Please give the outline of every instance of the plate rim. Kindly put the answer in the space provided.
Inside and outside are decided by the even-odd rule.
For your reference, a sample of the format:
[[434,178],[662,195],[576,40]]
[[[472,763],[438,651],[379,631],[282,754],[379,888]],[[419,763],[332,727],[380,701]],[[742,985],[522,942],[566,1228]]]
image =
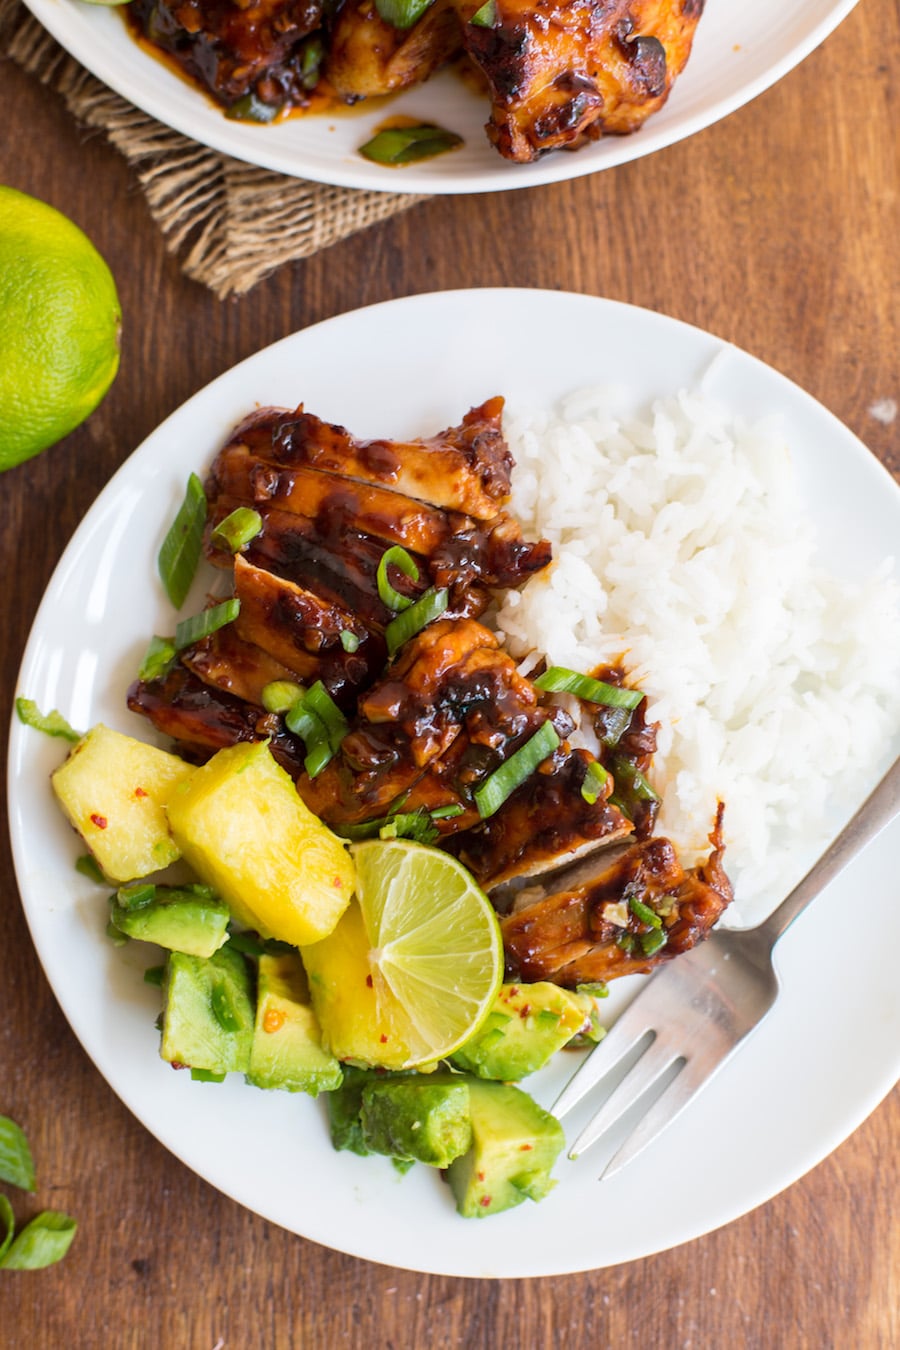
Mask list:
[[[66,11],[75,0],[22,0],[32,15],[70,55],[115,93],[156,120],[200,144],[245,163],[303,181],[379,193],[453,195],[512,190],[576,179],[643,158],[702,132],[757,98],[801,64],[852,12],[859,0],[822,0],[829,8],[819,16],[811,12],[802,37],[755,76],[704,105],[682,123],[665,121],[668,102],[638,136],[607,138],[574,154],[548,155],[530,165],[512,165],[498,158],[488,171],[472,171],[458,178],[434,168],[435,160],[404,166],[402,180],[396,170],[373,164],[357,156],[345,166],[339,156],[333,165],[291,165],[292,153],[283,154],[275,141],[264,141],[265,128],[252,128],[254,136],[245,139],[211,101],[183,80],[196,96],[189,111],[170,113],[159,106],[166,89],[158,90],[153,79],[149,95],[139,88],[137,98],[116,63],[106,64],[90,42],[88,30],[81,39],[77,26],[73,42]],[[218,116],[204,120],[199,138],[190,114],[204,105]],[[146,53],[149,68],[167,69]],[[101,1],[91,0],[95,9],[106,8]],[[670,98],[677,99],[678,81]],[[590,154],[603,145],[602,155]],[[812,8],[817,0],[802,0]],[[81,0],[82,8],[92,5]]]
[[[711,1226],[690,1233],[674,1243],[667,1241],[620,1254],[611,1260],[516,1274],[506,1270],[462,1270],[403,1262],[305,1233],[248,1200],[241,1190],[215,1179],[184,1152],[166,1129],[155,1128],[123,1089],[106,1072],[83,1031],[80,1008],[73,1013],[50,976],[23,883],[25,872],[15,797],[17,752],[28,733],[18,722],[13,709],[8,752],[8,812],[15,870],[27,924],[45,975],[75,1035],[100,1074],[145,1129],[178,1158],[218,1190],[267,1219],[307,1238],[365,1260],[463,1278],[531,1278],[602,1268],[648,1256],[697,1237],[735,1219],[768,1200],[809,1171],[846,1139],[890,1092],[900,1070],[900,1051],[894,1067],[888,1065],[849,1115],[833,1121],[799,1171],[787,1164],[773,1168],[765,1192]],[[426,307],[471,300],[473,288],[426,293],[382,302],[334,316],[289,335],[243,359],[204,386],[171,413],[134,450],[101,491],[66,546],[48,582],[34,618],[17,677],[16,690],[22,689],[23,676],[32,662],[41,616],[64,582],[66,567],[71,565],[82,539],[88,538],[98,508],[111,502],[137,456],[144,454],[192,402],[212,397],[216,389],[246,367],[265,362],[276,348],[285,348],[328,325],[341,325],[363,313],[414,306]],[[531,301],[535,295],[546,297],[546,302],[600,307],[613,316],[620,312],[643,316],[675,333],[686,329],[715,349],[733,352],[778,380],[827,419],[877,477],[891,485],[900,511],[900,487],[862,441],[819,401],[773,367],[703,329],[655,311],[597,297],[535,288],[475,288],[485,305],[512,295]]]

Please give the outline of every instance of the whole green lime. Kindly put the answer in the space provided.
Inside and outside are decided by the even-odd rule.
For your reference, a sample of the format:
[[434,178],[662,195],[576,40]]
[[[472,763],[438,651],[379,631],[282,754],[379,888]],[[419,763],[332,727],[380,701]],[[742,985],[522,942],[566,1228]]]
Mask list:
[[96,408],[111,384],[118,369],[121,313],[115,282],[106,263],[85,234],[63,214],[44,203],[11,188],[0,185],[0,473],[32,457],[64,437]]

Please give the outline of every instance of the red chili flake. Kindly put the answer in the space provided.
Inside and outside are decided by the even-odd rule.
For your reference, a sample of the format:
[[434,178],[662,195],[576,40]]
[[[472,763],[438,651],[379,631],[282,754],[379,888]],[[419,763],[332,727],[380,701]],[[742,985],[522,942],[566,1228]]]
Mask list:
[[107,818],[94,812],[90,817],[91,822],[99,829],[103,829],[107,828],[108,824]]
[[174,1061],[176,1062],[171,1062],[171,1068],[178,1070],[182,1070],[191,1067],[185,1063]]
[[368,988],[373,988],[373,978],[371,974],[366,976],[366,984]]
[[477,1174],[477,1181],[484,1181],[485,1177],[485,1172],[480,1170]]
[[343,882],[340,876],[335,876],[332,883],[335,888],[340,889],[343,887]]
[[141,787],[139,786],[135,788],[134,796],[137,798],[146,798],[148,795],[146,791]]
[[491,1205],[492,1201],[492,1197],[487,1195],[481,1197],[479,1204],[483,1207],[487,1207]]
[[382,1044],[387,1043],[388,1039],[387,1035],[383,1034],[380,1037],[380,1041]]
[[525,1003],[522,1007],[519,1012],[519,1014],[522,1019],[526,1019],[531,1013],[531,1008],[530,1004]]
[[516,997],[519,992],[518,986],[511,986],[509,990],[509,997]]
[[264,1032],[269,1033],[274,1033],[281,1029],[285,1022],[286,1018],[284,1012],[270,1007],[264,1014],[262,1024]]
[[520,1151],[531,1151],[534,1146],[529,1143],[524,1143],[519,1146]]

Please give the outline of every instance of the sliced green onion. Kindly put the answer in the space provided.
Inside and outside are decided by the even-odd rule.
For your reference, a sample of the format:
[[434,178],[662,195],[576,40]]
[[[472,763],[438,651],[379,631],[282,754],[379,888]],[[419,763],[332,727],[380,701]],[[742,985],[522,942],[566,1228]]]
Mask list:
[[156,900],[157,890],[155,884],[139,882],[119,887],[116,893],[116,900],[121,908],[130,912],[144,908]]
[[394,27],[403,30],[412,27],[430,6],[433,0],[375,0],[375,7],[380,17]]
[[2,1259],[2,1269],[34,1270],[46,1267],[59,1261],[66,1253],[75,1235],[77,1228],[76,1220],[61,1212],[47,1210],[37,1215],[17,1234]]
[[256,510],[242,506],[235,509],[222,520],[211,533],[211,542],[233,553],[237,552],[261,533],[263,526],[262,517]]
[[27,1139],[21,1127],[9,1117],[0,1116],[0,1181],[30,1192],[34,1192],[36,1184],[33,1161]]
[[431,819],[435,821],[453,818],[462,814],[465,808],[460,803],[457,803],[433,809],[430,813]]
[[496,26],[498,18],[498,13],[496,0],[485,0],[485,2],[470,18],[469,23],[476,26],[487,28],[492,28]]
[[300,75],[300,82],[303,88],[308,90],[314,89],[320,78],[321,70],[325,57],[325,47],[320,37],[312,37],[301,46]]
[[624,931],[616,938],[616,945],[621,949],[628,954],[632,953],[634,948],[635,942],[634,936],[630,932]]
[[139,681],[150,682],[164,678],[168,673],[174,663],[176,656],[175,641],[171,638],[155,636],[151,640],[142,660],[138,673]]
[[422,811],[407,813],[398,813],[388,819],[378,832],[380,839],[408,838],[423,844],[433,844],[439,836],[439,832],[433,824],[428,814]]
[[143,980],[146,984],[161,987],[164,979],[165,969],[165,965],[156,965],[145,969],[143,973]]
[[605,683],[563,667],[551,667],[534,681],[535,687],[546,692],[569,692],[587,701],[615,708],[633,709],[637,707],[645,696],[641,691]]
[[638,801],[656,802],[660,800],[659,796],[642,773],[636,767],[633,762],[622,756],[616,756],[612,763],[612,769],[617,791],[623,784]]
[[396,653],[409,639],[436,619],[449,607],[449,591],[445,588],[438,589],[429,588],[416,602],[412,604],[388,624],[385,634],[389,657],[393,657]]
[[75,868],[78,873],[99,884],[104,884],[106,879],[94,856],[90,854],[79,856],[75,863]]
[[240,601],[235,597],[231,598],[177,624],[174,642],[179,651],[192,645],[230,623],[236,618],[240,610]]
[[450,150],[463,143],[463,137],[436,126],[423,124],[418,126],[391,128],[380,131],[359,149],[359,153],[369,160],[386,165],[400,165],[436,156]]
[[310,778],[314,778],[322,771],[339,748],[349,729],[349,724],[341,711],[331,698],[321,681],[317,681],[289,710],[285,717],[285,723],[289,730],[303,739],[307,750],[305,767]]
[[596,998],[605,998],[609,996],[609,991],[607,983],[603,981],[583,983],[576,986],[576,993],[589,995]]
[[581,788],[581,795],[588,804],[595,804],[609,778],[609,774],[598,761],[591,761],[588,766]]
[[248,121],[259,123],[268,123],[273,121],[278,115],[282,109],[282,105],[266,103],[257,96],[255,92],[249,92],[235,101],[225,109],[225,117],[231,120]]
[[653,955],[666,945],[668,939],[665,930],[651,930],[651,931],[641,935],[639,939],[644,955],[649,957]]
[[534,1018],[537,1025],[551,1028],[557,1026],[561,1019],[561,1013],[550,1009],[541,1009],[534,1014]]
[[82,737],[82,733],[75,731],[64,717],[55,709],[47,714],[42,714],[33,700],[18,696],[15,701],[16,712],[21,722],[27,726],[51,736],[59,737],[72,742],[78,742]]
[[223,1073],[219,1073],[209,1070],[197,1068],[191,1068],[190,1075],[192,1081],[219,1083],[224,1082],[226,1075]]
[[349,725],[344,715],[331,697],[320,680],[310,687],[304,700],[306,707],[316,715],[325,726],[332,750],[336,752],[349,730]]
[[233,1033],[241,1029],[241,1022],[235,1011],[233,1003],[227,988],[222,984],[217,984],[212,989],[210,995],[210,1007],[216,1020],[224,1031]]
[[384,605],[395,612],[404,610],[413,604],[413,600],[395,590],[389,581],[388,567],[392,565],[413,581],[417,581],[419,577],[419,568],[409,553],[401,546],[393,546],[386,550],[379,561],[376,574],[376,579],[379,596]]
[[280,714],[288,712],[298,701],[302,699],[306,691],[302,685],[289,681],[273,681],[264,686],[261,695],[263,707],[269,712]]
[[360,638],[349,630],[343,630],[340,635],[340,639],[343,650],[349,654],[356,652],[360,644]]
[[606,747],[611,748],[617,745],[622,736],[631,724],[632,710],[621,708],[607,708],[602,717],[602,728],[601,743]]
[[638,920],[654,929],[662,929],[662,919],[653,909],[635,897],[631,896],[627,899],[630,910]]
[[512,793],[528,779],[535,770],[560,745],[560,738],[549,718],[531,738],[492,773],[474,792],[475,802],[482,820],[493,815]]
[[188,595],[202,552],[203,534],[207,511],[207,502],[201,481],[195,473],[190,474],[184,500],[161,546],[158,557],[158,570],[168,597],[176,609],[180,609]]

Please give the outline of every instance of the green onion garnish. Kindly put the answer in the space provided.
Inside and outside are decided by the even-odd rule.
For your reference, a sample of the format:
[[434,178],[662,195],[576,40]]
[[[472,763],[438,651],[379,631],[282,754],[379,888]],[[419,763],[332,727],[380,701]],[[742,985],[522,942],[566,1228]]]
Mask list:
[[253,539],[261,533],[263,526],[262,517],[256,510],[241,506],[232,511],[216,526],[211,535],[211,542],[232,552],[236,553]]
[[464,138],[436,126],[423,124],[415,127],[401,127],[382,130],[359,149],[359,153],[369,160],[386,165],[401,165],[442,154],[463,143]]
[[388,624],[385,634],[389,657],[393,657],[400,648],[413,636],[437,618],[447,609],[449,602],[449,591],[445,588],[438,589],[429,588],[416,602],[412,604]]
[[202,552],[203,532],[206,520],[207,504],[203,486],[198,476],[192,472],[188,480],[185,498],[161,546],[158,557],[159,574],[169,599],[176,609],[181,608],[190,589]]
[[358,648],[360,644],[360,640],[358,636],[350,631],[345,629],[340,633],[340,639],[343,650],[349,654],[354,653]]
[[662,919],[653,909],[632,895],[628,900],[629,908],[638,920],[654,929],[660,929],[662,925]]
[[559,667],[551,667],[533,682],[536,687],[546,692],[569,692],[587,701],[611,707],[630,709],[637,708],[645,695],[640,691],[609,684],[578,673],[567,668]]
[[305,767],[310,778],[316,777],[325,767],[336,752],[349,729],[349,724],[341,711],[331,698],[321,681],[317,681],[289,710],[285,716],[285,723],[289,730],[303,739],[307,750]]
[[150,904],[156,899],[157,889],[154,884],[139,882],[117,888],[116,901],[122,909],[131,912],[145,907]]
[[453,818],[459,815],[463,814],[465,808],[459,803],[455,803],[433,809],[430,813],[431,819],[435,821]]
[[192,1067],[190,1071],[191,1081],[220,1083],[225,1080],[226,1075],[215,1071]]
[[652,931],[641,935],[639,939],[644,955],[649,957],[653,955],[666,945],[667,941],[667,935],[664,930],[650,930]]
[[598,761],[591,761],[588,766],[581,788],[581,795],[588,804],[595,804],[610,775]]
[[427,813],[422,810],[409,813],[398,813],[388,819],[378,832],[380,839],[407,838],[423,844],[432,844],[438,839],[439,833]]
[[602,716],[602,730],[601,741],[604,746],[611,748],[617,745],[622,736],[631,724],[632,710],[621,708],[608,708]]
[[289,711],[304,695],[306,691],[303,686],[290,681],[273,681],[264,686],[261,695],[263,707],[269,712],[281,714]]
[[156,965],[151,967],[146,968],[143,973],[143,981],[150,985],[161,987],[164,979],[165,969],[165,965]]
[[150,642],[142,660],[138,673],[138,678],[145,683],[165,678],[176,658],[176,651],[174,639],[154,635]]
[[643,774],[636,767],[633,762],[622,756],[616,756],[611,765],[617,791],[623,786],[639,801],[658,802],[660,798]]
[[388,574],[388,568],[391,564],[413,581],[419,580],[419,568],[409,553],[400,546],[392,546],[382,555],[377,568],[376,579],[379,596],[384,605],[395,612],[404,610],[413,604],[412,598],[402,595],[391,585]]
[[55,709],[47,714],[42,714],[33,700],[18,696],[15,701],[16,712],[21,722],[27,726],[51,736],[62,738],[74,743],[81,739],[82,734],[74,730],[65,718]]
[[496,0],[485,0],[485,2],[470,18],[469,23],[476,26],[487,28],[492,28],[497,25],[498,14]]
[[192,645],[233,621],[240,611],[240,600],[233,597],[179,623],[176,628],[174,644],[179,651]]
[[560,744],[560,738],[549,718],[531,738],[492,773],[474,792],[475,803],[482,819],[486,819],[493,815],[512,793],[528,779],[534,771]]
[[401,30],[409,29],[421,17],[434,0],[376,0],[376,9],[379,15],[384,21]]
[[94,856],[90,854],[79,856],[75,863],[75,868],[78,873],[99,884],[104,884],[106,879]]
[[274,120],[282,109],[282,105],[266,103],[257,96],[255,92],[250,92],[239,98],[225,109],[225,117],[231,120],[248,121],[259,123],[268,123]]

